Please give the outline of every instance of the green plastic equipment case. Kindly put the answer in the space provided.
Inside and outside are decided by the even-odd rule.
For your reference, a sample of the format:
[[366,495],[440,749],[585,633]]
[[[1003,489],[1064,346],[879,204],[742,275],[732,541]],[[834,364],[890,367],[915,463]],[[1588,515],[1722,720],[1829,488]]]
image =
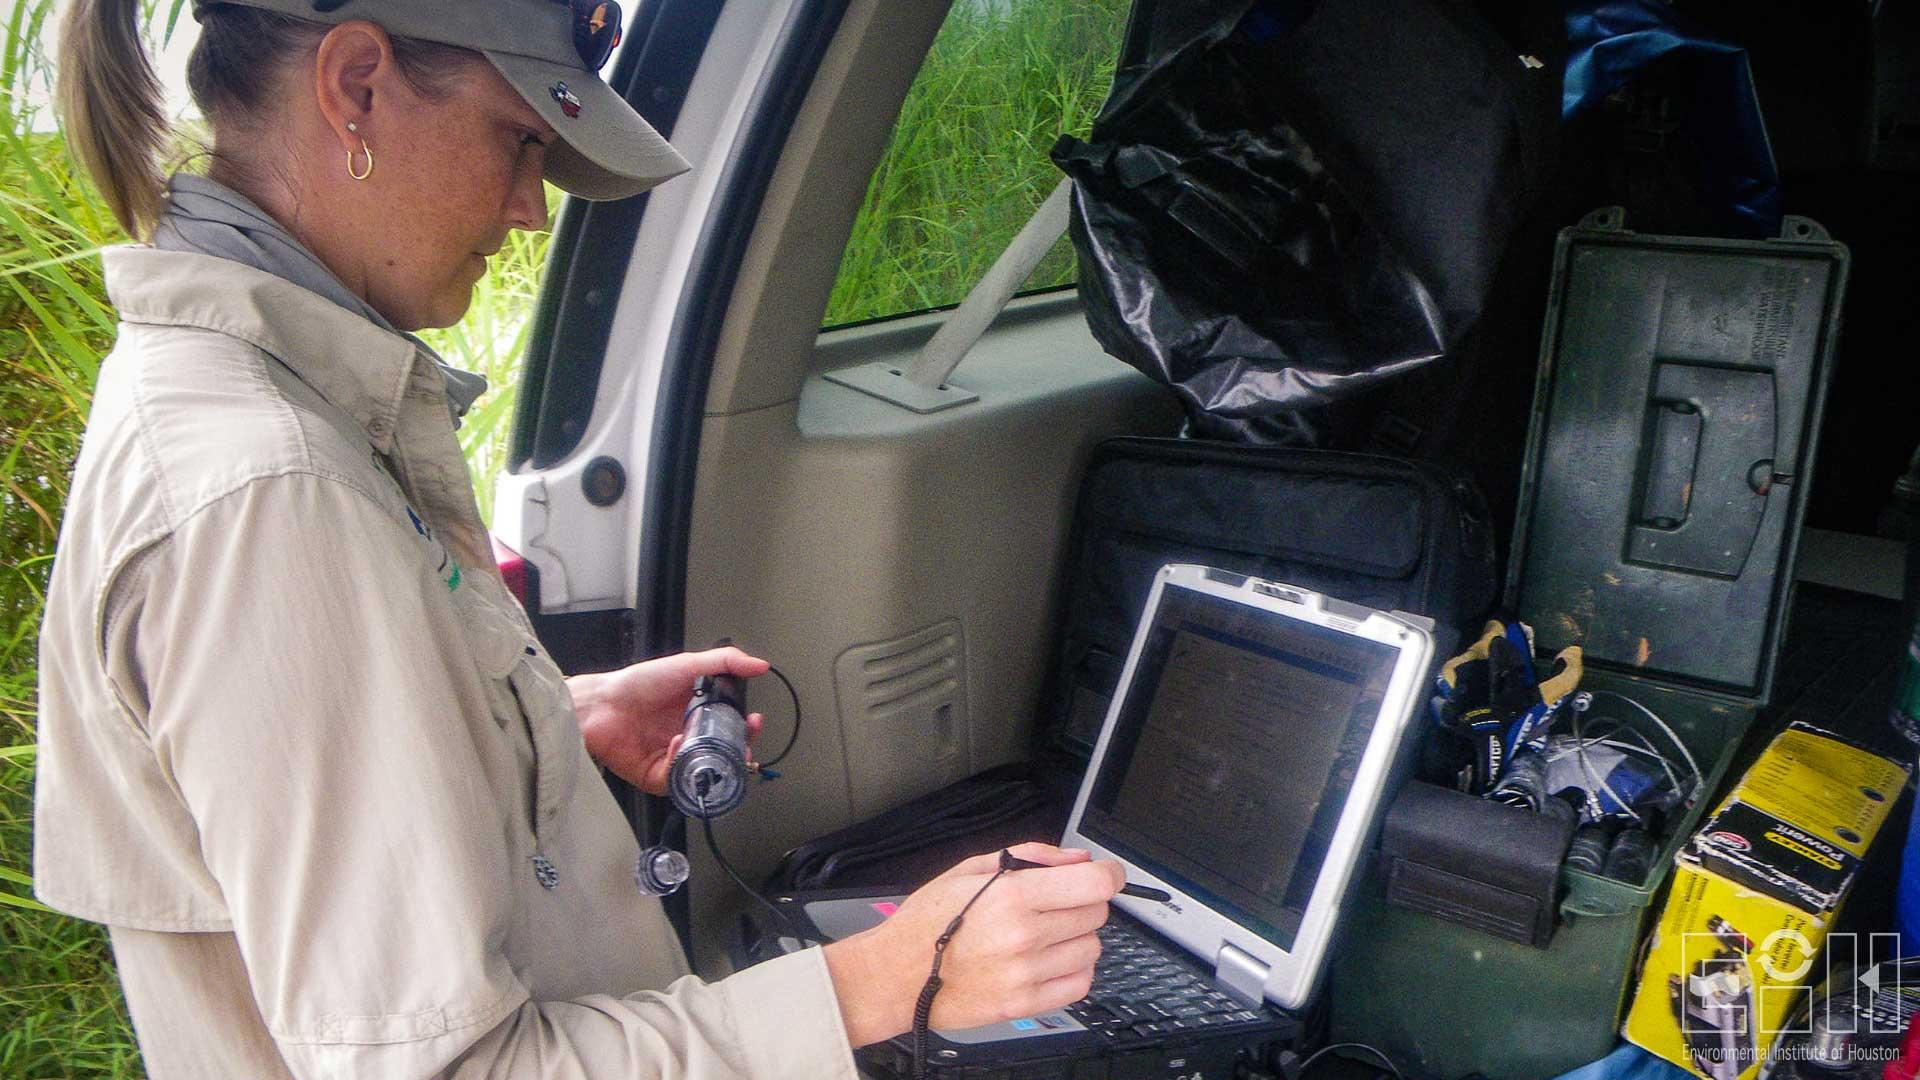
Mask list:
[[1769,689],[1790,600],[1793,560],[1837,333],[1849,255],[1814,222],[1789,216],[1779,239],[1757,241],[1639,235],[1627,230],[1623,210],[1598,210],[1559,237],[1506,593],[1507,605],[1533,627],[1542,653],[1579,643],[1586,651],[1585,689],[1613,689],[1639,700],[1679,732],[1708,778],[1690,808],[1668,827],[1663,850],[1646,880],[1634,885],[1563,868],[1559,926],[1545,948],[1530,947],[1385,903],[1376,867],[1360,885],[1343,921],[1329,988],[1333,1040],[1368,1043],[1388,1053],[1409,1075],[1450,1080],[1478,1071],[1495,1080],[1542,1080],[1603,1056],[1614,1047],[1642,941],[1680,845],[1695,831]]

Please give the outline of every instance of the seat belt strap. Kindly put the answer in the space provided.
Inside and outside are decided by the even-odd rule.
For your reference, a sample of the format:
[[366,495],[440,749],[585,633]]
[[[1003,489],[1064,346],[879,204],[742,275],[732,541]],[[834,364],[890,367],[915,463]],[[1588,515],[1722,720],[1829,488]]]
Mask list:
[[908,380],[930,389],[943,384],[1067,229],[1070,213],[1071,179],[1063,178],[971,291],[914,358],[905,373]]
[[1070,217],[1071,179],[1062,179],[990,268],[909,363],[874,362],[828,372],[822,378],[922,415],[977,402],[978,394],[948,383],[948,378],[1065,231]]

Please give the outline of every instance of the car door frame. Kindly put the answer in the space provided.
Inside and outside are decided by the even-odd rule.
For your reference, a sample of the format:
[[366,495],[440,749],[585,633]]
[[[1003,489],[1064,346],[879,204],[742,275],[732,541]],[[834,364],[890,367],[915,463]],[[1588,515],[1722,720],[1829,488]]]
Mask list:
[[[635,467],[613,464],[622,476],[637,476],[628,496],[639,501],[634,603],[581,611],[530,611],[537,632],[565,671],[607,670],[684,649],[688,543],[706,388],[733,288],[789,131],[847,9],[849,0],[796,0],[786,6],[776,41],[759,73],[742,130],[722,162],[717,196],[707,204],[664,349],[647,457]],[[651,202],[650,193],[605,204],[568,199],[559,215],[526,353],[509,457],[509,475],[549,468],[576,453],[586,435],[613,342],[617,304],[606,292],[625,282]],[[608,83],[670,139],[727,3],[722,0],[654,0],[644,6]],[[674,820],[665,802],[609,775],[609,784],[642,845],[664,842],[684,847],[685,834],[663,835],[662,824]],[[666,909],[690,952],[687,895],[669,896]]]

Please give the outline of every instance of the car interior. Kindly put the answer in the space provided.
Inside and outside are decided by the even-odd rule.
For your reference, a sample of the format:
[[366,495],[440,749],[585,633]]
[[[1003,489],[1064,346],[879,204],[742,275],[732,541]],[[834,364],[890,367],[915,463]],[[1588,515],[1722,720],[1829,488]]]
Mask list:
[[[919,413],[827,377],[866,365],[909,366],[961,297],[847,325],[825,325],[838,270],[921,64],[951,13],[947,4],[871,0],[657,0],[639,8],[610,79],[694,163],[694,172],[636,200],[563,208],[521,390],[513,466],[498,479],[494,533],[532,569],[535,624],[565,668],[588,671],[730,638],[791,677],[805,718],[777,781],[759,784],[715,829],[738,873],[757,883],[788,849],[1029,753],[1060,620],[1061,580],[1081,477],[1097,445],[1114,436],[1178,436],[1187,417],[1170,388],[1103,350],[1072,280],[1014,297],[951,376],[974,401]],[[1920,439],[1912,356],[1920,309],[1910,301],[1920,229],[1920,19],[1897,1],[1837,5],[1791,0],[1754,5],[1687,0],[1674,6],[1748,52],[1788,213],[1817,221],[1851,253],[1844,325],[1807,507],[1787,649],[1766,718],[1885,702],[1913,611],[1896,483]],[[1516,229],[1478,324],[1454,356],[1419,373],[1395,401],[1424,403],[1414,456],[1462,468],[1483,488],[1501,556],[1512,534],[1556,235],[1598,207],[1626,206],[1628,229],[1682,235],[1705,227],[1672,178],[1693,151],[1674,110],[1690,107],[1689,85],[1657,67],[1636,94],[1617,95],[1607,120],[1563,127],[1550,180]],[[691,850],[690,931],[697,971],[724,975],[727,938],[746,902],[702,850]],[[1888,925],[1905,811],[1894,812],[1851,910],[1864,923]],[[760,679],[748,691],[776,750],[798,722],[782,688]],[[660,804],[615,788],[643,834],[659,822]],[[1462,3],[1498,27],[1522,6]],[[1015,7],[1035,0],[954,0],[953,9]],[[1128,12],[1112,4],[1118,43]]]
[[[1102,352],[1089,333],[1072,289],[1016,298],[967,357],[960,377],[980,401],[955,411],[918,416],[822,378],[824,372],[888,357],[909,358],[943,321],[938,311],[823,332],[820,324],[848,230],[891,131],[891,121],[945,13],[932,5],[848,4],[778,150],[718,328],[697,406],[679,440],[655,439],[659,476],[633,480],[631,502],[657,484],[684,500],[609,550],[615,574],[662,547],[680,547],[681,579],[643,592],[682,603],[677,638],[691,648],[727,636],[776,662],[797,684],[806,724],[778,783],[761,786],[722,828],[729,854],[750,879],[793,845],[1024,753],[1050,649],[1050,611],[1080,468],[1096,442],[1116,434],[1176,434],[1181,411],[1158,385]],[[605,616],[567,612],[551,638],[564,657],[574,637],[594,637]],[[729,909],[697,901],[694,940],[718,947]],[[496,532],[522,555],[572,544],[550,532],[531,544],[496,520]],[[767,707],[770,738],[779,738],[787,706],[754,693],[754,708]],[[634,631],[637,656],[666,651],[664,636],[645,646]],[[544,603],[558,574],[538,561]],[[599,424],[609,377],[603,376],[593,415]],[[641,605],[640,625],[669,615]],[[671,514],[686,534],[676,545],[667,528]],[[654,410],[690,407],[661,395]],[[669,537],[649,544],[651,525]],[[607,368],[624,359],[610,347]]]

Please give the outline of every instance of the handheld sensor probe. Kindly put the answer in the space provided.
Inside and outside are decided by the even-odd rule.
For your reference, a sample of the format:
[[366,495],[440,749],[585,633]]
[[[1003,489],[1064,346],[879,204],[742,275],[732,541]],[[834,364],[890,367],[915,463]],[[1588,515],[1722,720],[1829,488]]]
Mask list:
[[690,818],[708,819],[724,815],[740,805],[745,797],[749,771],[744,679],[724,674],[701,677],[696,683],[685,716],[684,738],[669,771],[668,794],[675,807]]

